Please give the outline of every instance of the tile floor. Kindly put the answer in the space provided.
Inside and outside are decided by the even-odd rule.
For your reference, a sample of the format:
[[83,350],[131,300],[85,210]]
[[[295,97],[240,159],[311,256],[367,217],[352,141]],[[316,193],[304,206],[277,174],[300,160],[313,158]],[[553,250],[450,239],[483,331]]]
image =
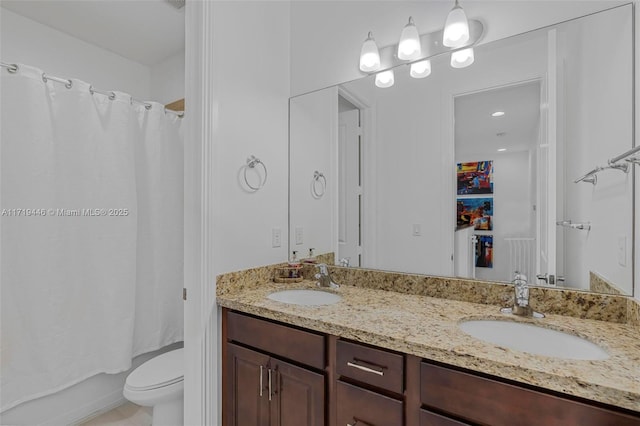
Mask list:
[[151,407],[142,407],[129,402],[124,404],[78,425],[79,426],[151,426],[152,414]]

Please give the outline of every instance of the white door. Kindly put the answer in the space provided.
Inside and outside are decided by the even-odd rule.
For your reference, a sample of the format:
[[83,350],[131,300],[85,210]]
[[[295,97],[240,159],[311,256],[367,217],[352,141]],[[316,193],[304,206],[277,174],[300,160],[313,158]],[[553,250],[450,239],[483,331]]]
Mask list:
[[541,99],[540,142],[538,149],[538,194],[537,211],[538,233],[537,238],[538,244],[537,275],[544,278],[529,277],[530,283],[543,284],[555,284],[557,249],[557,230],[556,226],[557,216],[557,159],[558,123],[557,119],[558,109],[558,75],[556,30],[550,30],[548,37],[548,65],[547,78],[543,81]]
[[360,175],[361,131],[359,120],[359,110],[353,109],[339,113],[338,153],[338,186],[338,248],[337,259],[349,258],[350,266],[360,267],[361,263],[361,240],[360,236],[362,191]]

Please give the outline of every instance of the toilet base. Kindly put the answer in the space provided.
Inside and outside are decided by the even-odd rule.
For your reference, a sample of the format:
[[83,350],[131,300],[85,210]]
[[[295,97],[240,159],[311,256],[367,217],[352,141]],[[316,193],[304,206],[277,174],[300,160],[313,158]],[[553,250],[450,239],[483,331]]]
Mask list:
[[157,404],[153,406],[153,415],[152,426],[178,426],[183,425],[183,402],[181,398]]

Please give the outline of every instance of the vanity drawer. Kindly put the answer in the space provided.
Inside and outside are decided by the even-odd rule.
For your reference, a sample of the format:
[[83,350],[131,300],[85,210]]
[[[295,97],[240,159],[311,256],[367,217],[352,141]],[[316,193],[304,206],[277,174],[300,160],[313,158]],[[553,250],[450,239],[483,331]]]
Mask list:
[[420,426],[470,426],[470,424],[455,420],[439,414],[424,409],[420,409]]
[[496,426],[517,424],[521,426],[602,426],[606,425],[617,426],[638,426],[639,418],[606,409],[589,405],[584,403],[486,378],[428,363],[421,362],[420,384],[421,402],[426,405],[467,420],[471,422]]
[[336,349],[337,353],[336,370],[340,376],[346,377],[400,394],[404,392],[403,382],[404,356],[399,354],[377,349],[354,343],[338,340]]
[[253,347],[318,369],[323,369],[325,365],[325,337],[319,334],[264,320],[233,312],[227,312],[227,339]]
[[364,426],[398,426],[403,424],[403,403],[397,400],[338,380],[336,389],[337,401],[337,426],[353,425]]

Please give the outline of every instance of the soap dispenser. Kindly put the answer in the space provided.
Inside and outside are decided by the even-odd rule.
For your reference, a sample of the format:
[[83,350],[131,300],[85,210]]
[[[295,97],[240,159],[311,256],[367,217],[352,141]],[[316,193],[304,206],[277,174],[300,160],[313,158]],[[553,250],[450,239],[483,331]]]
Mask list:
[[314,254],[314,248],[309,248],[308,257],[303,260],[304,263],[315,264],[317,263],[317,260]]
[[298,259],[297,255],[297,251],[293,250],[292,253],[291,257],[288,262],[289,270],[289,274],[290,278],[297,278],[299,277],[301,265],[299,260]]

